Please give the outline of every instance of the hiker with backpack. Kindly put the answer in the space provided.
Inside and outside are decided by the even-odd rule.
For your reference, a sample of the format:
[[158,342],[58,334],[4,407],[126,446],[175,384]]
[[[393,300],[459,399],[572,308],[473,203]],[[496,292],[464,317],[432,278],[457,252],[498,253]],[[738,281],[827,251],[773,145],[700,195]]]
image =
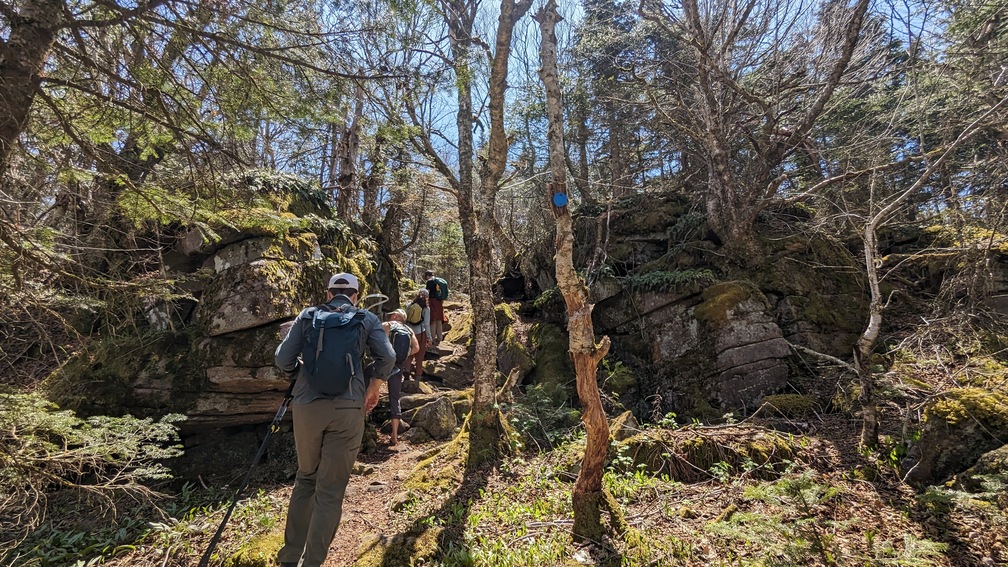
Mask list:
[[390,446],[396,446],[398,442],[398,432],[401,421],[401,407],[400,402],[402,381],[407,359],[420,350],[420,344],[413,332],[405,323],[406,313],[403,309],[397,309],[389,314],[386,321],[383,325],[396,355],[395,369],[387,381],[391,423]]
[[444,301],[448,296],[448,284],[444,279],[436,276],[432,270],[428,270],[424,273],[425,287],[429,295],[431,340],[433,345],[438,346],[443,339],[443,322],[446,320],[444,310]]
[[412,356],[411,364],[407,364],[407,368],[412,367],[414,376],[418,382],[422,378],[423,370],[422,364],[430,338],[430,311],[428,302],[429,294],[426,289],[420,289],[413,300],[406,308],[406,323],[416,336],[420,347],[419,351]]
[[[365,417],[378,403],[380,388],[394,368],[396,355],[377,316],[367,310],[355,308],[359,287],[357,278],[351,274],[339,273],[330,278],[327,288],[327,302],[321,306],[307,308],[299,314],[275,353],[275,362],[282,372],[296,375],[292,406],[298,470],[288,509],[283,546],[277,554],[281,567],[320,567],[324,562],[341,519],[343,497],[361,444]],[[366,347],[372,356],[374,377],[368,384],[361,362]]]

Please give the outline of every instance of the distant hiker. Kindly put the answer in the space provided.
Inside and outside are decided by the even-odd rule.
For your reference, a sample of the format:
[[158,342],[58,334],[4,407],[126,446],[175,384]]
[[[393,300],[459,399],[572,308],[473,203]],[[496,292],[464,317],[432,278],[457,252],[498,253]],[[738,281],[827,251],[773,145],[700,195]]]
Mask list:
[[423,370],[423,362],[427,347],[430,341],[430,311],[428,302],[429,294],[426,289],[420,289],[413,300],[406,308],[406,323],[415,334],[420,346],[419,351],[412,356],[412,364],[407,364],[407,368],[412,366],[414,376],[418,381],[422,378]]
[[[329,279],[326,304],[308,308],[301,312],[275,353],[275,363],[284,373],[297,373],[292,406],[298,469],[287,515],[283,546],[277,554],[281,567],[319,567],[323,564],[341,519],[343,498],[362,439],[365,415],[377,404],[381,385],[394,369],[396,356],[378,317],[372,313],[354,306],[358,298],[358,281],[352,274],[340,273]],[[367,383],[361,363],[366,345],[374,360],[374,379]]]
[[419,342],[411,329],[405,324],[406,312],[400,308],[388,314],[388,320],[383,325],[395,352],[396,356],[395,368],[388,381],[388,389],[391,424],[390,446],[396,446],[398,442],[398,432],[401,420],[401,412],[400,399],[404,368],[409,357],[416,354],[420,349]]
[[433,345],[437,347],[443,339],[443,323],[446,319],[444,311],[444,301],[448,296],[448,283],[443,279],[435,276],[434,271],[428,270],[424,273],[425,287],[429,294],[430,308],[430,318],[431,340]]

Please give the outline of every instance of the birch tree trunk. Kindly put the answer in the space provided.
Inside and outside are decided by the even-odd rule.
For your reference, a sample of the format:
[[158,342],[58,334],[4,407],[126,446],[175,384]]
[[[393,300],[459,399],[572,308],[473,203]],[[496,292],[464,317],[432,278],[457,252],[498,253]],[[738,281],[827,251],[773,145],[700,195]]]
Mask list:
[[[592,306],[587,303],[588,292],[584,282],[574,271],[572,245],[573,235],[570,211],[566,205],[552,207],[556,223],[556,278],[566,304],[568,319],[569,347],[575,368],[577,389],[583,412],[582,417],[587,433],[587,443],[581,469],[573,490],[572,498],[574,517],[573,533],[575,538],[599,541],[605,531],[601,522],[601,508],[606,502],[602,487],[603,469],[608,446],[609,433],[607,420],[602,408],[596,376],[598,362],[608,353],[609,339],[605,337],[596,345],[591,316]],[[548,131],[549,160],[553,183],[549,184],[549,199],[558,194],[566,195],[566,166],[563,138],[563,109],[556,62],[557,54],[556,24],[559,20],[555,0],[551,0],[534,16],[540,26],[542,38],[540,48],[541,65],[539,73],[546,90],[546,107],[549,124]]]

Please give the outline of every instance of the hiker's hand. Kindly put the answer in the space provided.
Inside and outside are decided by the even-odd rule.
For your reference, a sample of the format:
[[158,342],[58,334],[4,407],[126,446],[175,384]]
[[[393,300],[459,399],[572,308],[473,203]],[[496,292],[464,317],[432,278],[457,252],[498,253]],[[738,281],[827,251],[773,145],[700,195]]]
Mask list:
[[380,393],[381,380],[373,379],[372,380],[366,392],[364,402],[364,410],[365,414],[369,413],[378,404]]

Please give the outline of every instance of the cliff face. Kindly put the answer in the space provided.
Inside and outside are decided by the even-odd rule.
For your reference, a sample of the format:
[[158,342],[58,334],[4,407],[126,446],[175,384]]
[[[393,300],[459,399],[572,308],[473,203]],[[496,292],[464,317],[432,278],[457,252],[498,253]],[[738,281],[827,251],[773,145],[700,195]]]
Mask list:
[[757,268],[739,266],[719,254],[716,243],[706,240],[703,218],[689,208],[687,199],[676,195],[645,196],[622,201],[609,210],[579,217],[581,260],[599,265],[590,277],[596,331],[613,339],[613,355],[631,366],[637,379],[632,392],[613,392],[639,415],[663,415],[667,413],[707,418],[752,412],[765,395],[787,390],[794,373],[792,343],[834,356],[850,353],[866,315],[866,299],[854,256],[837,242],[768,235],[759,243],[766,253],[765,260],[746,263]]
[[270,192],[267,204],[257,195],[248,203],[230,203],[244,208],[216,210],[208,220],[180,230],[161,253],[168,289],[164,295],[146,302],[142,313],[136,313],[137,333],[112,337],[94,337],[43,384],[53,400],[63,406],[86,413],[150,415],[180,413],[189,416],[180,426],[186,431],[263,423],[273,417],[289,381],[273,366],[273,352],[286,333],[286,325],[302,308],[324,302],[327,278],[338,269],[355,273],[363,283],[362,295],[383,291],[373,270],[376,245],[367,238],[351,234],[351,228],[335,219],[323,200],[309,201],[280,188]]
[[[825,408],[837,384],[810,373],[808,355],[797,356],[795,346],[847,360],[867,320],[867,296],[859,240],[843,243],[814,230],[800,230],[808,218],[778,216],[758,226],[760,257],[739,261],[725,257],[709,236],[702,216],[692,209],[687,198],[677,195],[641,195],[619,201],[607,210],[582,210],[577,222],[578,261],[588,269],[596,333],[609,335],[613,342],[612,356],[630,366],[636,379],[611,393],[641,417],[660,416],[673,411],[681,417],[718,418],[728,413],[747,416],[767,394],[798,391],[813,394]],[[938,295],[944,281],[961,275],[967,251],[933,252],[936,247],[950,247],[949,236],[937,228],[903,227],[881,234],[883,262],[891,278],[885,281],[885,293],[897,296],[887,320],[927,307],[927,298]],[[987,307],[1007,315],[1008,256],[1000,250],[986,250],[985,268],[993,277],[982,279]]]

